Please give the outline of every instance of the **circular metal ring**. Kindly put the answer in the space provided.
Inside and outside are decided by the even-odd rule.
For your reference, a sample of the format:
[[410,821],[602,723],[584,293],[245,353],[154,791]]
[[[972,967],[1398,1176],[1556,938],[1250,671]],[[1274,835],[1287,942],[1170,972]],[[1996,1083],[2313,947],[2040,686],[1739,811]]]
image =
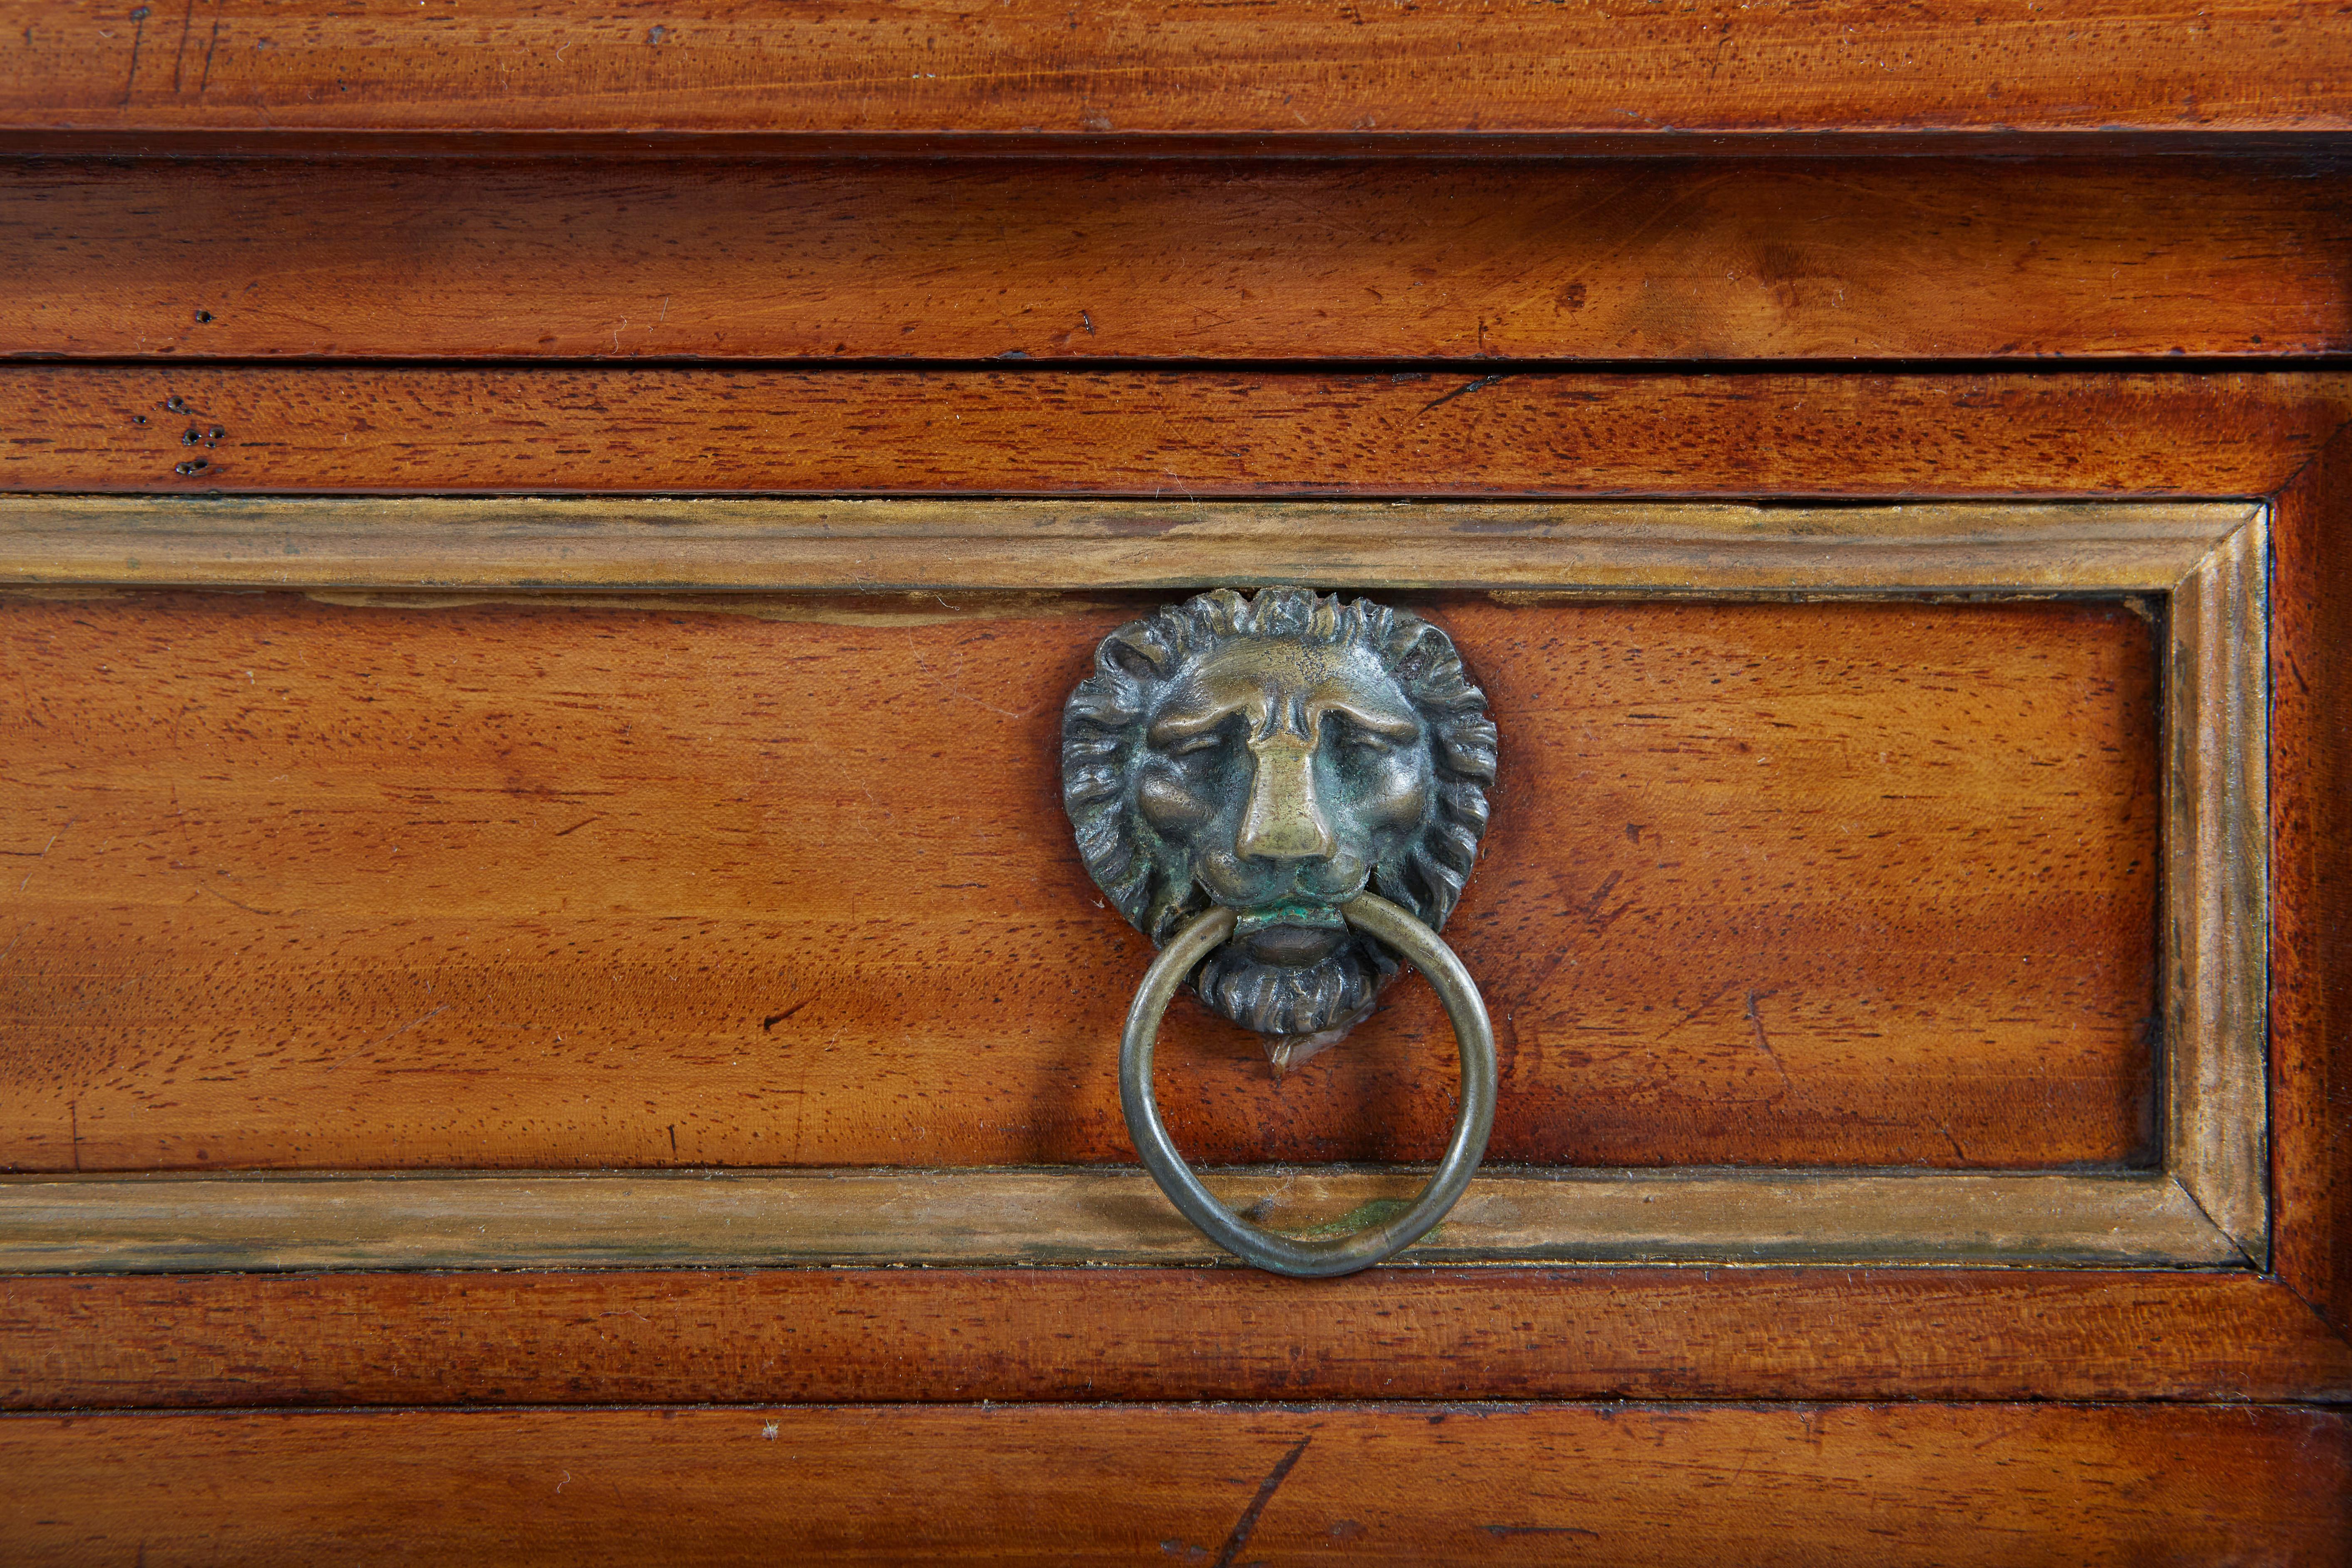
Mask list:
[[1120,1050],[1120,1090],[1126,1122],[1144,1165],[1171,1202],[1208,1238],[1247,1264],[1295,1278],[1346,1275],[1390,1258],[1435,1227],[1459,1198],[1482,1160],[1491,1130],[1496,1092],[1496,1058],[1491,1023],[1475,982],[1458,958],[1433,931],[1404,908],[1367,892],[1339,909],[1349,926],[1389,946],[1423,971],[1437,990],[1457,1039],[1461,1065],[1460,1108],[1449,1145],[1425,1189],[1402,1214],[1347,1235],[1303,1240],[1271,1232],[1240,1218],[1210,1192],[1176,1150],[1155,1104],[1151,1084],[1153,1051],[1162,1016],[1173,995],[1195,967],[1231,936],[1237,917],[1233,910],[1216,906],[1192,920],[1163,948],[1147,972],[1129,1010]]

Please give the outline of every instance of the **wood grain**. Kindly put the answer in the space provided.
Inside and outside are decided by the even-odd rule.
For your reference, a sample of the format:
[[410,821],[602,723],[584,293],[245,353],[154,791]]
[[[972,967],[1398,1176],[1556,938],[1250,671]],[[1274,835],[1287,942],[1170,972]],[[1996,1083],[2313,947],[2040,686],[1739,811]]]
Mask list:
[[[1061,1163],[1129,1159],[1109,1046],[1147,949],[1086,882],[1060,807],[1055,763],[1060,706],[1099,638],[1146,603],[929,611],[849,625],[739,615],[496,607],[418,613],[221,595],[19,602],[5,611],[9,956],[0,969],[14,1018],[0,1157],[16,1169]],[[1485,988],[1503,1053],[1495,1161],[1639,1166],[1730,1162],[2009,1167],[2150,1158],[2158,773],[2152,628],[2119,604],[1493,604],[1466,597],[1429,603],[1468,653],[1507,729],[1490,857],[1447,932]],[[1163,1037],[1160,1103],[1181,1145],[1204,1162],[1433,1158],[1452,1120],[1443,1015],[1415,980],[1344,1048],[1276,1083],[1254,1041],[1181,1001]]]
[[746,161],[628,159],[0,162],[0,272],[38,284],[0,292],[0,356],[792,360],[1858,360],[2314,355],[2352,350],[2352,301],[2337,260],[2352,244],[2352,177],[2309,159],[1738,161]]
[[[990,500],[453,499],[43,497],[0,498],[0,586],[119,585],[354,590],[336,599],[416,607],[437,590],[498,590],[530,603],[552,591],[657,591],[684,605],[697,591],[921,596],[941,589],[1019,593],[1181,589],[1297,582],[1376,591],[1501,590],[1520,604],[1555,594],[2023,593],[2168,594],[2187,581],[2193,599],[2207,559],[2258,517],[2252,503],[1920,504],[1871,507],[1610,502],[1412,503]],[[2211,651],[2260,644],[2259,614],[2207,636]]]
[[2336,1400],[2352,1394],[2352,1349],[2286,1288],[2247,1274],[2094,1270],[1616,1268],[1392,1270],[1304,1287],[1244,1270],[869,1270],[0,1278],[0,1406],[19,1410],[123,1406],[902,1401],[1453,1398]]
[[2341,1333],[2352,1326],[2352,739],[2344,718],[2352,697],[2352,560],[2345,547],[2352,525],[2352,432],[2346,432],[2280,497],[2273,514],[2274,559],[2271,642],[2273,914],[2271,934],[2271,1167],[2277,1271]]
[[[0,354],[63,358],[0,372],[0,483],[24,492],[1492,497],[2263,497],[2279,490],[2272,1099],[2278,1271],[1411,1268],[1305,1289],[1223,1269],[882,1270],[0,1280],[0,1558],[41,1562],[967,1560],[2033,1563],[2341,1562],[2352,1555],[2352,1381],[2347,673],[2347,378],[2209,373],[2344,352],[2352,38],[2328,4],[1696,10],[1231,7],[644,9],[157,6],[26,0],[0,29]],[[0,605],[0,1135],[43,1166],[613,1165],[1123,1157],[1097,1045],[1141,949],[1083,901],[1043,763],[1073,657],[1134,600],[1054,600],[359,609],[267,596],[102,596]],[[1982,1164],[2147,1161],[2156,1147],[2159,637],[2116,606],[1607,606],[1433,599],[1517,711],[1497,847],[1455,929],[1498,987],[1527,1158],[1906,1160],[1961,1191]],[[1181,1135],[1205,1155],[1407,1158],[1443,1127],[1443,1029],[1416,983],[1356,1058],[1272,1084],[1194,1017]],[[2137,374],[1847,376],[1759,367],[2063,358]],[[1807,160],[1797,127],[1837,131],[1934,158]],[[983,152],[956,167],[871,152]]]
[[2022,1],[1897,7],[1860,0],[1743,12],[1618,10],[1591,3],[1499,12],[1456,3],[1363,12],[1284,0],[1254,9],[1245,27],[1213,3],[1104,5],[1080,15],[1035,0],[974,10],[913,1],[749,13],[707,1],[589,17],[548,0],[496,0],[457,15],[378,5],[289,17],[255,0],[133,16],[84,0],[19,0],[6,8],[0,120],[25,128],[863,132],[1246,133],[1254,136],[1447,132],[1927,129],[2335,130],[2352,122],[2352,59],[2332,7],[2285,0],[2210,7],[2089,0],[2041,9]]
[[[363,1177],[0,1179],[0,1270],[34,1272],[577,1267],[1118,1265],[1229,1262],[1135,1169],[1031,1170],[446,1174]],[[2246,1267],[2241,1248],[2169,1175],[1621,1171],[1536,1173],[1488,1166],[1430,1236],[1400,1256],[1403,1264],[1633,1261]],[[1279,1232],[1353,1229],[1413,1198],[1428,1178],[1421,1170],[1360,1172],[1280,1166],[1213,1174],[1207,1183],[1222,1202]]]
[[1849,375],[1769,372],[1678,374],[1193,371],[320,367],[189,366],[0,366],[0,488],[45,492],[285,492],[1127,496],[1134,497],[1592,496],[1972,497],[2265,496],[2287,482],[2352,413],[2352,380],[2339,373]]
[[2167,901],[2166,1164],[2202,1209],[2256,1260],[2266,1260],[2269,1231],[2266,1077],[2270,827],[2267,789],[2270,698],[2267,643],[2271,554],[2267,520],[2258,517],[2226,539],[2182,581],[2168,601],[2166,897]]
[[2338,1563],[2352,1541],[2352,1451],[2343,1414],[2294,1408],[2042,1406],[1087,1406],[761,1408],[21,1416],[0,1422],[0,1526],[19,1563],[194,1562],[714,1563],[746,1561],[1097,1563],[1341,1560],[1393,1563],[1551,1563],[1571,1552],[1622,1564],[1812,1564],[1827,1551],[1887,1564]]

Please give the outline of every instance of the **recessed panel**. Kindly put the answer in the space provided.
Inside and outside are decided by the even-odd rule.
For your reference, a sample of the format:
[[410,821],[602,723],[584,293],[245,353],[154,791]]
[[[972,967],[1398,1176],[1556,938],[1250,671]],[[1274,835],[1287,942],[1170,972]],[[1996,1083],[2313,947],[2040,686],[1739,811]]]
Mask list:
[[[844,599],[718,611],[488,603],[391,610],[280,595],[127,593],[0,608],[0,728],[11,737],[0,779],[0,1004],[12,1026],[0,1081],[0,1162],[16,1170],[1123,1163],[1131,1158],[1115,1093],[1118,1021],[1150,951],[1087,880],[1058,795],[1059,706],[1103,635],[1157,599],[944,599],[913,615]],[[1503,1058],[1492,1165],[2043,1167],[2142,1165],[2153,1159],[2159,800],[2156,628],[2128,602],[1531,602],[1394,596],[1446,626],[1492,699],[1503,755],[1486,852],[1445,934],[1486,989]],[[1426,986],[1408,977],[1353,1037],[1278,1079],[1253,1038],[1180,1000],[1160,1050],[1160,1103],[1196,1161],[1398,1161],[1433,1158],[1453,1119],[1451,1039]]]

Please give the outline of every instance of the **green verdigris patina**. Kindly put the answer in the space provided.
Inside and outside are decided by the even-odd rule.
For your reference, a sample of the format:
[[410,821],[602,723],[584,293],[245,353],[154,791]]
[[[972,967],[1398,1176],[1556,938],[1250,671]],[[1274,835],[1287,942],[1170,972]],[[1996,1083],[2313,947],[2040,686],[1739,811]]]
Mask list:
[[1236,912],[1234,936],[1201,964],[1192,983],[1209,1008],[1262,1036],[1277,1065],[1287,1065],[1336,1040],[1368,1015],[1399,966],[1381,944],[1349,930],[1339,910],[1368,889],[1404,907],[1433,930],[1443,929],[1476,858],[1495,770],[1496,731],[1446,633],[1412,612],[1277,586],[1247,597],[1227,589],[1202,594],[1113,632],[1066,707],[1063,748],[1065,800],[1090,873],[1122,914],[1160,945],[1212,905]]

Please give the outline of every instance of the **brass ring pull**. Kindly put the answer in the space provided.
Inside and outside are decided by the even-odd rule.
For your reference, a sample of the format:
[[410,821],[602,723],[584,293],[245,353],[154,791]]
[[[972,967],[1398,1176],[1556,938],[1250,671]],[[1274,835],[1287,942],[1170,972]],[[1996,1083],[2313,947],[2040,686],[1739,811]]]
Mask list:
[[[1476,865],[1496,778],[1497,728],[1446,632],[1410,611],[1277,585],[1250,595],[1217,589],[1123,626],[1105,640],[1064,710],[1063,796],[1088,874],[1118,912],[1160,947],[1129,1010],[1121,1045],[1121,1105],[1141,1159],[1169,1199],[1211,1239],[1249,1264],[1290,1276],[1341,1276],[1391,1257],[1435,1227],[1461,1196],[1486,1149],[1498,1077],[1491,1025],[1475,982],[1439,936]],[[1173,1145],[1152,1098],[1151,1061],[1160,1020],[1176,989],[1189,983],[1206,1009],[1257,1034],[1278,1070],[1337,1045],[1371,1015],[1403,959],[1437,988],[1457,1038],[1462,1063],[1459,1113],[1449,1145],[1427,1187],[1402,1214],[1348,1235],[1299,1239],[1269,1232],[1229,1211],[1200,1181]]]
[[1162,1016],[1173,995],[1198,964],[1233,935],[1237,916],[1230,908],[1213,907],[1187,924],[1161,950],[1146,974],[1127,1015],[1120,1057],[1120,1090],[1126,1122],[1145,1166],[1174,1206],[1210,1239],[1244,1262],[1273,1272],[1296,1277],[1333,1277],[1350,1273],[1391,1258],[1437,1226],[1460,1197],[1482,1160],[1491,1132],[1496,1096],[1496,1053],[1490,1020],[1475,983],[1459,959],[1433,930],[1403,908],[1376,895],[1363,893],[1339,909],[1349,927],[1382,942],[1422,970],[1437,990],[1457,1039],[1461,1060],[1460,1107],[1450,1143],[1428,1185],[1405,1212],[1348,1235],[1303,1240],[1272,1232],[1238,1217],[1208,1190],[1174,1146],[1153,1099],[1153,1051]]

